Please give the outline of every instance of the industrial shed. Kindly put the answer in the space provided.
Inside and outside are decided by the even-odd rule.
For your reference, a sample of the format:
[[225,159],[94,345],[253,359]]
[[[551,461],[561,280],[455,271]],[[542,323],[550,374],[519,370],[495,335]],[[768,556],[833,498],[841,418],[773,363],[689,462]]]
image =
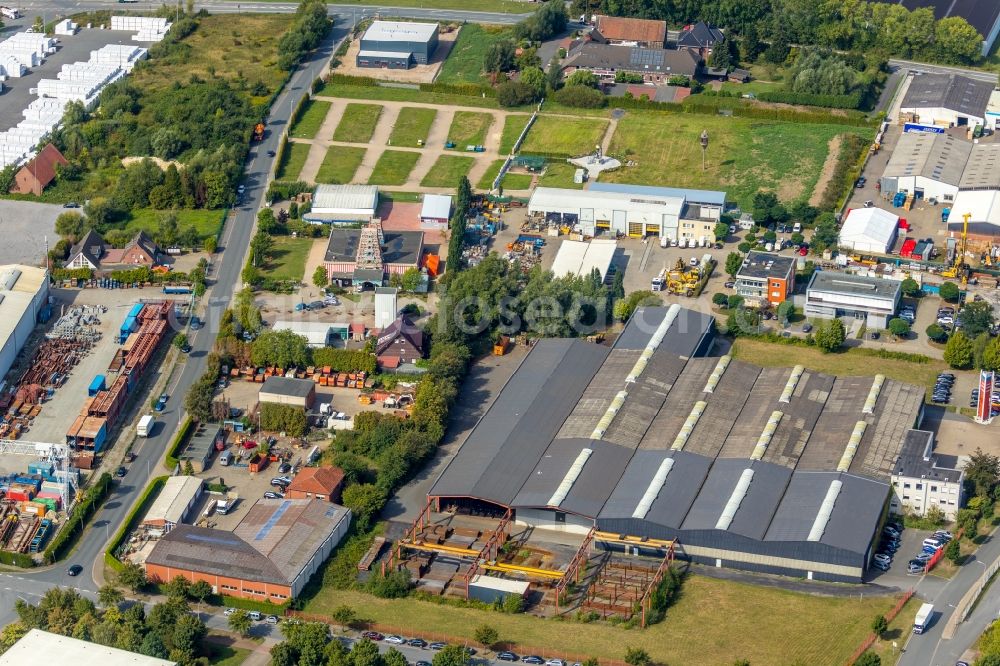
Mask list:
[[874,207],[850,209],[841,229],[839,239],[839,246],[864,253],[887,254],[894,246],[898,230],[899,217],[888,211]]
[[156,499],[143,519],[143,525],[168,532],[179,524],[184,523],[200,497],[203,489],[203,480],[192,476],[173,476],[168,478]]
[[167,582],[179,575],[192,582],[204,580],[211,584],[215,593],[280,604],[299,595],[310,578],[319,568],[346,533],[350,525],[351,513],[347,508],[321,500],[261,499],[253,505],[233,531],[179,525],[156,543],[145,562],[147,577],[155,582]]
[[837,272],[815,271],[809,283],[804,313],[807,317],[818,317],[825,318],[848,317],[864,320],[869,329],[885,329],[889,320],[895,316],[901,297],[901,282],[882,278],[846,274]]
[[190,462],[195,473],[200,473],[207,469],[217,444],[223,442],[225,438],[225,432],[219,424],[205,423],[199,423],[195,427],[195,431],[190,437],[179,459],[182,464]]
[[881,191],[884,196],[890,196],[899,191],[904,191],[922,199],[934,198],[942,202],[951,202],[957,193],[967,163],[973,147],[972,143],[948,134],[906,132],[901,135],[881,178]]
[[310,212],[303,216],[304,221],[316,224],[355,224],[372,220],[378,207],[378,187],[370,185],[342,185],[322,184],[317,186],[314,192]]
[[315,384],[312,380],[298,379],[290,377],[272,376],[266,379],[259,392],[258,397],[259,402],[263,403],[282,404],[310,409],[315,401]]
[[425,194],[420,212],[421,227],[425,229],[447,229],[451,213],[452,201],[452,197],[448,195],[430,194]]
[[46,306],[49,292],[49,286],[47,270],[18,264],[0,266],[0,377],[6,375],[34,329],[39,317]]
[[601,281],[605,281],[612,268],[612,264],[617,247],[617,241],[609,239],[594,239],[588,242],[568,240],[562,241],[552,266],[551,270],[556,277],[573,276],[588,277],[595,269],[599,272]]
[[969,126],[982,125],[985,121],[986,108],[996,84],[954,73],[923,73],[911,74],[908,86],[899,110],[900,116],[914,119],[922,124],[945,126]]
[[708,564],[829,581],[860,582],[867,567],[889,495],[888,480],[908,431],[922,419],[923,389],[881,377],[834,377],[803,368],[763,368],[727,357],[712,357],[714,322],[710,316],[676,306],[638,309],[611,349],[577,340],[539,340],[436,481],[428,496],[438,506],[481,508],[483,503],[512,511],[516,524],[593,536],[598,548],[656,551],[664,542],[644,544],[647,539],[673,541],[677,556]]
[[427,23],[375,20],[360,39],[360,49],[356,58],[356,65],[360,67],[373,68],[406,69],[415,64],[429,64],[438,43],[438,23]]
[[306,339],[308,346],[315,347],[333,346],[337,340],[343,339],[339,332],[344,329],[344,325],[336,325],[329,322],[277,320],[271,330],[278,331],[288,330]]
[[73,664],[73,666],[176,666],[177,662],[144,655],[37,629],[31,629],[5,652],[0,657],[0,666],[23,666],[27,664]]

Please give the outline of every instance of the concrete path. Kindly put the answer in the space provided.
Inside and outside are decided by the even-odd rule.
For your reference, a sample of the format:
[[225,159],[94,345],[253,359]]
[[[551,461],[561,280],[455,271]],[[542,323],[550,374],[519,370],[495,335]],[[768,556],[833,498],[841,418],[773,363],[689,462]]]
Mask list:
[[601,143],[601,147],[602,155],[607,155],[610,147],[611,142],[618,126],[618,118],[611,118]]

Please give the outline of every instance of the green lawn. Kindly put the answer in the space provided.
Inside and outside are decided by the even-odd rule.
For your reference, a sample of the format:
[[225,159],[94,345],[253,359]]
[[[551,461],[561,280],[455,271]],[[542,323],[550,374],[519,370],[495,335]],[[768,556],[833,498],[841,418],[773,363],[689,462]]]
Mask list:
[[206,640],[202,644],[204,653],[208,658],[208,663],[212,666],[238,666],[244,662],[250,654],[251,650],[244,648],[238,648]]
[[[889,611],[898,598],[861,595],[826,597],[789,592],[766,586],[750,585],[693,575],[685,581],[679,600],[668,610],[664,621],[644,630],[620,628],[601,622],[587,624],[571,620],[564,621],[548,620],[526,615],[512,615],[411,599],[380,599],[362,592],[325,589],[306,604],[305,612],[329,615],[336,607],[347,604],[359,617],[397,628],[400,634],[419,634],[427,631],[454,637],[451,643],[473,638],[474,628],[485,623],[496,628],[502,640],[511,640],[526,648],[545,649],[621,661],[627,645],[646,649],[654,663],[723,665],[743,658],[754,664],[844,664],[869,631],[872,617]],[[893,628],[903,626],[905,612]]]
[[500,154],[507,154],[513,149],[514,145],[530,118],[529,115],[514,114],[506,116],[501,138],[500,149]]
[[467,145],[481,145],[485,142],[486,136],[493,119],[492,114],[463,111],[456,111],[448,135],[448,141],[455,143],[455,150],[464,150]]
[[180,229],[193,224],[200,237],[216,236],[223,221],[223,212],[219,210],[185,209],[166,211],[147,209],[137,209],[130,212],[130,216],[125,228],[130,231],[144,230],[148,233],[155,233],[159,227],[160,220],[164,215],[171,214],[175,215]]
[[366,149],[361,147],[354,147],[332,146],[327,151],[316,177],[316,183],[329,184],[346,184],[350,182],[366,154]]
[[410,173],[420,157],[420,152],[385,150],[379,158],[369,179],[369,184],[384,185],[401,185],[406,182]]
[[532,179],[532,175],[524,173],[514,173],[508,172],[504,177],[502,183],[502,187],[505,191],[510,190],[526,190],[531,187]]
[[400,111],[390,137],[390,145],[416,147],[419,141],[426,141],[430,130],[437,114],[436,109],[417,107],[403,107]]
[[442,83],[479,83],[484,79],[483,72],[484,55],[491,45],[503,38],[512,38],[512,29],[495,26],[486,26],[469,23],[463,26],[453,47],[442,67],[435,81]]
[[492,187],[493,182],[505,161],[504,159],[499,159],[492,162],[484,174],[476,185],[477,189],[488,190]]
[[[499,105],[496,99],[492,97],[473,96],[433,92],[425,92],[409,88],[384,87],[380,86],[358,86],[334,83],[329,83],[322,86],[317,95],[334,98],[387,101],[420,102],[424,103],[465,107],[499,109]],[[532,106],[520,107],[520,110],[530,110]]]
[[[872,132],[838,125],[807,124],[694,114],[665,114],[629,112],[619,123],[608,153],[623,160],[633,160],[637,165],[600,176],[601,181],[709,189],[727,191],[729,199],[747,210],[755,193],[762,189],[775,191],[784,203],[809,198],[817,181],[828,152],[828,142],[836,135],[847,132]],[[702,170],[699,138],[703,130],[707,130],[710,141],[707,153],[707,170]],[[534,128],[528,138],[535,136]]]
[[460,178],[467,175],[475,162],[475,158],[466,156],[442,155],[437,160],[420,184],[425,187],[456,187]]
[[307,100],[304,104],[303,109],[291,130],[291,136],[297,138],[312,139],[316,136],[331,106],[331,102],[319,100]]
[[274,248],[270,252],[267,264],[261,271],[261,275],[277,280],[303,280],[306,260],[315,239],[309,238],[293,238],[289,236],[274,236]]
[[[537,9],[539,5],[532,3],[513,0],[393,0],[392,6],[399,7],[413,7],[427,9],[441,9],[475,11],[496,13],[525,14],[533,12]],[[347,5],[370,6],[384,6],[373,0],[338,0],[338,4]],[[267,0],[277,2],[283,0]]]
[[281,161],[276,172],[276,180],[298,180],[301,172],[306,160],[311,146],[309,144],[289,142],[284,150]]
[[583,189],[583,184],[576,184],[573,180],[577,166],[564,162],[548,162],[542,175],[539,181],[539,186],[546,187],[562,188]]
[[371,139],[383,109],[382,105],[351,103],[346,106],[344,113],[333,135],[333,140],[354,143],[368,143]]
[[521,152],[526,154],[537,153],[563,155],[570,157],[576,157],[594,152],[595,146],[601,143],[607,128],[607,121],[602,119],[580,118],[573,118],[558,116],[540,116],[532,127],[521,147]]

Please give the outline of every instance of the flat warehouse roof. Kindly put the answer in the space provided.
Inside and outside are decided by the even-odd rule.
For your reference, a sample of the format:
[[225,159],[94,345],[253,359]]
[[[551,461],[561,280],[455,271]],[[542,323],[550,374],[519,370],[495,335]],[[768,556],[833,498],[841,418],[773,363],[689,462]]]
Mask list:
[[323,184],[317,186],[314,192],[312,210],[330,209],[335,210],[373,211],[377,208],[378,196],[378,187],[371,185],[331,185]]
[[568,275],[586,277],[590,275],[595,268],[603,281],[610,269],[617,247],[617,241],[606,239],[595,239],[588,242],[568,240],[562,241],[551,269],[556,278]]
[[261,387],[260,392],[279,395],[283,395],[299,397],[307,397],[311,392],[315,390],[315,383],[311,380],[299,379],[290,377],[272,376],[267,378]]
[[883,173],[883,177],[902,177],[921,176],[947,184],[956,185],[962,180],[965,167],[973,148],[972,143],[947,134],[912,132],[905,132],[901,136]]
[[375,20],[363,35],[363,40],[390,41],[429,41],[438,31],[438,23],[428,23],[393,21],[385,21]]
[[901,289],[901,282],[880,278],[822,271],[816,271],[811,278],[808,290],[820,290],[828,293],[894,300]]
[[[385,263],[396,264],[417,264],[422,253],[424,233],[420,231],[383,231],[382,259]],[[331,262],[356,262],[357,255],[362,229],[334,227],[330,231],[330,235],[324,261]]]
[[176,662],[152,657],[36,629],[32,629],[0,656],[0,666],[23,666],[27,664],[53,664],[80,666],[175,666]]
[[595,182],[590,184],[587,191],[593,192],[622,193],[647,196],[682,198],[691,203],[724,206],[726,202],[726,192],[685,188],[659,187],[612,183]]
[[645,194],[631,194],[627,192],[596,192],[557,188],[538,187],[532,193],[528,206],[530,212],[555,212],[577,214],[583,209],[608,209],[679,216],[686,202],[680,197]]
[[921,73],[911,77],[911,81],[901,105],[902,109],[917,108],[943,108],[976,117],[983,117],[989,99],[995,84],[952,73]]

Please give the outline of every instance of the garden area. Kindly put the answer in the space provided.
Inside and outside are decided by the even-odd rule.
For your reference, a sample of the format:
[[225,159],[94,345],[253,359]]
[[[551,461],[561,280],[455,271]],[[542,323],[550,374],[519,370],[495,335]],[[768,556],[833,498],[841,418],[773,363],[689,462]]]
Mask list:
[[437,114],[435,109],[420,107],[403,107],[399,112],[389,140],[390,145],[411,146],[417,146],[419,142],[426,141]]
[[372,137],[383,109],[382,105],[351,103],[346,106],[342,117],[333,135],[333,140],[343,142],[368,144]]
[[455,150],[464,150],[467,145],[482,145],[485,141],[487,132],[493,121],[492,114],[464,111],[456,111],[448,135],[448,141],[455,143]]
[[305,264],[314,239],[310,238],[294,238],[290,236],[273,236],[273,247],[267,252],[267,265],[260,267],[260,273],[263,277],[272,279],[276,281],[302,281],[304,277],[303,273]]
[[579,189],[583,189],[584,185],[581,183],[574,183],[574,176],[578,167],[565,161],[551,161],[546,164],[545,169],[539,180],[539,186],[545,187]]
[[596,146],[601,144],[608,125],[608,120],[593,118],[579,118],[543,115],[536,120],[520,149],[521,154],[534,154],[576,157],[594,152]]
[[420,157],[420,152],[408,151],[385,150],[379,158],[368,181],[369,184],[394,186],[403,185],[407,180],[410,174]]
[[316,136],[327,114],[331,107],[331,103],[327,101],[307,99],[304,103],[303,107],[290,131],[290,136],[295,138],[312,139]]
[[484,56],[491,45],[500,39],[512,37],[512,29],[493,26],[486,26],[468,22],[462,27],[458,37],[439,73],[436,82],[453,84],[472,83],[481,83],[485,78],[483,72]]
[[304,166],[310,150],[310,144],[288,142],[281,156],[281,159],[276,171],[276,179],[281,180],[297,180]]
[[468,174],[476,159],[472,157],[448,155],[441,155],[422,180],[421,185],[425,187],[431,187],[454,188],[459,179]]
[[500,149],[501,154],[509,154],[521,133],[524,129],[530,119],[530,115],[518,114],[511,114],[506,116],[501,138]]
[[367,150],[361,147],[353,147],[333,146],[328,148],[315,179],[316,183],[323,184],[346,184],[350,182],[363,160]]

